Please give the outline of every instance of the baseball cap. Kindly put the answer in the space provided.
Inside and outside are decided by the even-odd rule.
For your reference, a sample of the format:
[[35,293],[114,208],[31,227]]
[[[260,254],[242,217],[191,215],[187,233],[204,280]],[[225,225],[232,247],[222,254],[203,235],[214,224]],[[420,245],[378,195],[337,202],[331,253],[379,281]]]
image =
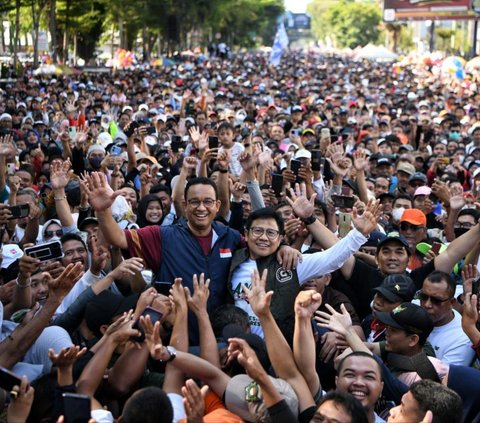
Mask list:
[[90,146],[87,151],[87,158],[91,153],[96,152],[103,152],[104,154],[106,153],[105,148],[98,144],[94,144]]
[[377,252],[385,245],[390,242],[397,242],[401,244],[406,248],[408,254],[410,254],[410,249],[409,244],[405,237],[399,234],[400,233],[395,231],[387,234],[378,242],[377,247]]
[[381,157],[379,158],[378,158],[376,166],[378,167],[384,165],[392,166],[392,164],[389,158],[385,157]]
[[0,115],[0,121],[5,120],[12,120],[12,116],[8,113],[4,113]]
[[305,149],[300,149],[296,152],[295,157],[295,159],[304,158],[311,159],[311,152]]
[[417,188],[414,193],[414,197],[421,195],[425,195],[427,196],[431,194],[431,188],[427,186],[421,186]]
[[400,162],[397,167],[397,171],[401,171],[411,176],[415,173],[415,167],[411,164],[410,163]]
[[425,214],[420,210],[418,209],[413,208],[411,209],[406,209],[403,213],[399,223],[406,222],[410,223],[414,225],[422,226],[426,226],[427,222]]
[[378,319],[385,325],[400,329],[420,335],[423,335],[426,339],[433,329],[433,322],[426,310],[419,306],[410,302],[404,302],[390,312],[377,312],[376,314]]
[[421,181],[426,184],[428,183],[426,175],[420,172],[415,172],[409,179],[409,183],[415,181]]
[[[240,374],[231,378],[227,385],[224,396],[227,409],[247,421],[252,422],[264,421],[268,415],[268,411],[263,401],[250,402],[246,400],[246,389],[254,380],[246,374]],[[284,380],[275,378],[269,376],[271,381],[281,396],[286,402],[289,408],[296,417],[298,414],[298,399],[291,385]],[[259,393],[261,397],[261,391],[258,386]]]
[[391,274],[385,278],[380,286],[373,290],[383,295],[388,301],[393,302],[408,302],[412,300],[416,292],[416,287],[413,281],[410,277],[403,274]]
[[84,219],[83,219],[79,225],[78,224],[78,229],[81,231],[85,231],[86,226],[90,224],[94,224],[98,226],[98,219],[94,217],[88,217]]
[[293,106],[291,110],[293,111],[291,112],[303,112],[303,110],[301,106],[297,105],[296,105],[294,106]]

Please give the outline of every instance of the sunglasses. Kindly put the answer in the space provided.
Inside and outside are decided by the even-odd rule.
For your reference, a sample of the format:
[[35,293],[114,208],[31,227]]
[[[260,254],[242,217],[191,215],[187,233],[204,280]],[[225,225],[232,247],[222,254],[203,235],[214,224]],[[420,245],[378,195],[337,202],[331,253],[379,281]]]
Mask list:
[[46,230],[44,234],[45,239],[46,238],[50,238],[54,236],[60,237],[63,235],[63,231],[64,230],[60,229],[55,231]]
[[418,292],[416,296],[421,302],[425,302],[429,300],[431,301],[432,305],[434,305],[438,306],[445,302],[450,300],[451,298],[442,299],[428,295],[420,291],[421,292]]

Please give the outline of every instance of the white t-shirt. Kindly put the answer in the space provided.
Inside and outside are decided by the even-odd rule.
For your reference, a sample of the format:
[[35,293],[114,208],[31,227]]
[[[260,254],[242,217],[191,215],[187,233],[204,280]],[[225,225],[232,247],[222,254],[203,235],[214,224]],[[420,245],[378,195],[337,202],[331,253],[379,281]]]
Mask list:
[[457,365],[470,366],[476,353],[471,347],[471,342],[466,334],[463,332],[461,324],[461,316],[457,311],[453,310],[454,315],[454,319],[448,323],[442,326],[435,327],[429,336],[428,339],[434,350],[437,358],[448,364],[453,364]]
[[[303,255],[303,261],[298,263],[296,271],[300,285],[315,277],[331,273],[341,267],[345,261],[365,243],[367,238],[354,228],[347,236],[328,249],[324,251],[312,254]],[[231,288],[234,294],[235,305],[248,313],[251,327],[251,332],[263,338],[263,331],[258,318],[253,311],[249,303],[245,300],[245,296],[242,289],[242,284],[249,288],[251,285],[251,276],[256,266],[255,260],[248,259],[237,267],[233,273],[231,281]]]
[[242,171],[241,165],[238,159],[239,155],[245,150],[244,146],[241,143],[235,142],[233,146],[229,149],[222,147],[219,148],[219,153],[225,151],[230,154],[229,171],[234,177],[239,177]]

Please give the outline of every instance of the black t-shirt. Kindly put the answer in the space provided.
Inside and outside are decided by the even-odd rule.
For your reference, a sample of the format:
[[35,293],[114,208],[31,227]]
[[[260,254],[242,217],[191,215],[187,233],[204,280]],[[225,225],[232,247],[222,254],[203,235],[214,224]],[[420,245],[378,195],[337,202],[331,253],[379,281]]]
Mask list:
[[[370,305],[375,293],[374,288],[380,286],[385,277],[378,268],[369,265],[360,259],[356,258],[354,268],[350,280],[345,280],[340,271],[335,272],[332,282],[330,286],[342,292],[349,297],[361,320],[371,313],[371,309]],[[434,263],[434,259],[428,263],[416,269],[409,274],[407,273],[412,279],[418,289],[421,289],[424,280],[431,272],[435,270]]]

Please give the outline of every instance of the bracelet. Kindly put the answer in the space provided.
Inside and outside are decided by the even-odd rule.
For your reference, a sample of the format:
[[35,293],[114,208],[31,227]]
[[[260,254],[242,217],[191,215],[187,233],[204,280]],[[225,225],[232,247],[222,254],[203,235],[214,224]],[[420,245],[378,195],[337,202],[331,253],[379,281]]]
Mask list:
[[312,224],[316,221],[316,217],[313,213],[312,215],[306,218],[302,219],[301,219],[303,223],[307,226]]
[[88,205],[85,207],[79,206],[79,210],[82,211],[86,211],[90,210],[91,207]]
[[54,200],[57,201],[61,201],[67,199],[66,195],[65,195],[61,197],[54,197]]
[[16,282],[15,280],[17,286],[22,289],[27,288],[31,286],[31,279],[29,279],[27,283],[24,285],[20,284],[18,280],[18,276],[16,280]]
[[222,173],[228,173],[228,169],[219,169],[219,172]]

